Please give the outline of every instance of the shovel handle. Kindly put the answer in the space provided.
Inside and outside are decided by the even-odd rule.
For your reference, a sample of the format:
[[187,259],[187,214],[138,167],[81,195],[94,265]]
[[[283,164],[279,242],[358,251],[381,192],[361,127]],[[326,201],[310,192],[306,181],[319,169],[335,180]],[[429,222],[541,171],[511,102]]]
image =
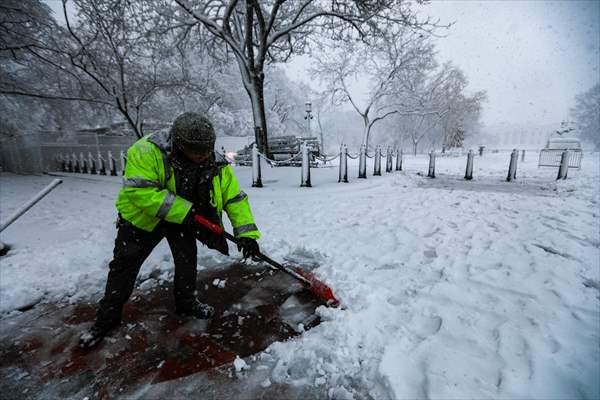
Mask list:
[[[219,225],[213,223],[209,221],[200,215],[196,214],[194,216],[195,221],[204,226],[214,233],[218,235],[222,235],[229,240],[238,245],[239,240],[229,233],[225,231],[223,227]],[[291,269],[284,266],[273,260],[269,257],[265,255],[260,252],[258,252],[255,256],[263,261],[288,274],[310,286],[311,282]]]
[[[259,251],[253,256],[286,273],[302,283],[307,288],[327,304],[333,307],[337,307],[340,301],[336,299],[331,289],[326,285],[319,281],[312,274],[300,273],[293,269],[280,264]],[[222,235],[226,238],[239,246],[240,240],[224,230],[222,226],[213,223],[209,221],[201,216],[196,214],[194,217],[195,221],[204,226],[217,235]]]
[[223,227],[219,225],[213,223],[209,221],[200,215],[196,214],[194,216],[195,221],[207,228],[214,233],[218,235],[223,235],[229,240],[237,244],[238,240],[232,235],[225,231]]
[[200,215],[196,214],[194,216],[195,221],[206,227],[214,233],[220,235],[224,233],[224,228],[219,225],[213,223],[209,221]]

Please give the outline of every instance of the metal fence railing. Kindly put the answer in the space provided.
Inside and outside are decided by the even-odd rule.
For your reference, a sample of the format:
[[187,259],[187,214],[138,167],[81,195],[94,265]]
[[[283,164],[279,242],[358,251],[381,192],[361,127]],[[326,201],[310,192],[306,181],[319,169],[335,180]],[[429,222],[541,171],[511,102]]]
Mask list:
[[[564,150],[560,149],[541,149],[539,156],[538,166],[559,167],[561,163],[561,157]],[[569,153],[568,166],[570,168],[581,168],[582,154],[581,150],[569,150],[568,155]]]

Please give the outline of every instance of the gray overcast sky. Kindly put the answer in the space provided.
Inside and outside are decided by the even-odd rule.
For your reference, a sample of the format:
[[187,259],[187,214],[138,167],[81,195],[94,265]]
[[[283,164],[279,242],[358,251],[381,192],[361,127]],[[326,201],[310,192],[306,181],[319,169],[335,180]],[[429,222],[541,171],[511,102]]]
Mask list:
[[486,123],[510,122],[527,123],[539,123],[559,121],[567,117],[575,95],[588,89],[600,80],[600,1],[570,1],[453,1],[435,2],[429,6],[430,14],[456,21],[447,37],[440,40],[438,46],[440,57],[446,60],[451,60],[467,73],[473,89],[486,89],[490,98],[485,108],[484,119]]
[[[600,0],[578,0],[496,1],[447,0],[434,2],[421,8],[421,12],[441,19],[441,22],[456,22],[445,37],[437,40],[437,47],[441,62],[451,60],[465,71],[470,81],[470,90],[488,90],[488,100],[484,108],[483,121],[487,124],[507,123],[516,124],[535,124],[556,123],[568,117],[568,111],[573,103],[574,96],[588,89],[600,80]],[[300,57],[284,68],[289,76],[302,80],[316,88],[316,81],[306,72],[311,62],[305,57]],[[61,20],[60,0],[45,0],[57,13],[57,19]]]
[[[443,22],[456,22],[445,37],[437,40],[440,62],[451,60],[465,71],[470,81],[470,90],[488,90],[488,100],[484,108],[483,121],[487,124],[507,123],[516,124],[536,124],[555,123],[567,118],[574,96],[588,89],[600,80],[600,0],[576,1],[572,0],[554,1],[541,0],[535,1],[458,1],[447,0],[434,2],[422,8],[422,13],[438,18]],[[287,70],[290,75],[313,83],[305,70],[311,62],[304,57],[293,63]]]

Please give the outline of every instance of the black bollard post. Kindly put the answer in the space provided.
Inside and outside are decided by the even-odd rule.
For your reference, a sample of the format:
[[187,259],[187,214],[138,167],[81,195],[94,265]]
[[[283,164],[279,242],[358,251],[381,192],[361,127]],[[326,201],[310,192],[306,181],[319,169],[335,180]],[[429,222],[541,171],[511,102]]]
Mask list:
[[310,164],[308,148],[305,142],[302,145],[302,153],[301,176],[301,187],[312,187],[311,183],[310,170]]
[[562,152],[560,165],[558,173],[557,180],[564,179],[562,180],[567,179],[568,170],[569,152],[566,150]]
[[390,147],[387,148],[386,161],[386,173],[388,173],[392,172],[393,162],[392,155],[392,151]]
[[518,153],[517,149],[513,149],[512,153],[511,154],[508,173],[507,178],[507,182],[510,182],[516,179],[517,162],[518,158]]
[[373,175],[376,176],[381,176],[381,150],[380,146],[377,146],[376,149],[374,159],[374,170]]
[[263,187],[261,175],[260,155],[257,148],[255,143],[252,147],[252,187],[256,187],[259,188]]
[[428,174],[427,176],[431,178],[435,178],[435,160],[436,156],[434,151],[432,150],[430,153],[429,167]]
[[348,183],[348,170],[347,166],[348,162],[348,152],[347,147],[344,143],[341,147],[340,153],[339,176],[338,182]]
[[525,160],[525,155],[526,151],[524,150],[522,150],[521,157],[521,161],[524,162]]
[[362,178],[365,179],[367,178],[366,167],[366,158],[367,160],[366,153],[366,149],[365,145],[361,145],[360,149],[359,160],[359,171],[358,178]]
[[472,180],[473,176],[473,164],[474,154],[472,150],[469,150],[467,157],[466,171],[464,179],[467,180]]
[[338,177],[338,183],[342,182],[343,176],[343,145],[344,144],[340,145],[339,157],[340,161],[339,160]]
[[401,149],[397,149],[396,158],[396,171],[402,171],[403,156],[403,152]]

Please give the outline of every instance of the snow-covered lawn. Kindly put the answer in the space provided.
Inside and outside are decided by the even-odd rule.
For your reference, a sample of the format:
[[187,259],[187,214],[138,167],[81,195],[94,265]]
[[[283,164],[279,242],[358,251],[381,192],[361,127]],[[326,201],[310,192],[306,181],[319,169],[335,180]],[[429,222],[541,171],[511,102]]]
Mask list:
[[[537,154],[528,153],[525,163],[519,162],[516,182],[505,183],[509,154],[497,153],[475,158],[474,181],[463,181],[465,158],[437,158],[437,179],[425,178],[428,158],[405,156],[405,170],[373,178],[370,163],[368,180],[356,180],[356,164],[350,163],[350,184],[337,183],[337,167],[312,169],[313,188],[300,188],[300,169],[263,167],[263,189],[252,188],[250,168],[235,168],[243,188],[247,192],[262,235],[261,248],[273,258],[318,262],[317,274],[334,289],[344,308],[319,310],[324,322],[295,340],[275,344],[254,360],[246,360],[248,385],[258,365],[270,382],[301,387],[306,397],[363,398],[600,398],[600,155],[585,153],[582,170],[569,170],[569,180],[556,182],[556,169],[537,168]],[[116,230],[114,200],[120,185],[120,178],[72,175],[44,200],[2,233],[1,240],[14,248],[0,260],[0,323],[9,319],[15,310],[41,301],[96,301],[102,294]],[[50,176],[0,176],[0,213],[3,219],[52,180]],[[142,268],[142,276],[157,268],[170,274],[172,259],[165,243],[161,243]],[[209,267],[228,260],[201,247],[198,265]],[[185,381],[192,386],[193,375]]]

